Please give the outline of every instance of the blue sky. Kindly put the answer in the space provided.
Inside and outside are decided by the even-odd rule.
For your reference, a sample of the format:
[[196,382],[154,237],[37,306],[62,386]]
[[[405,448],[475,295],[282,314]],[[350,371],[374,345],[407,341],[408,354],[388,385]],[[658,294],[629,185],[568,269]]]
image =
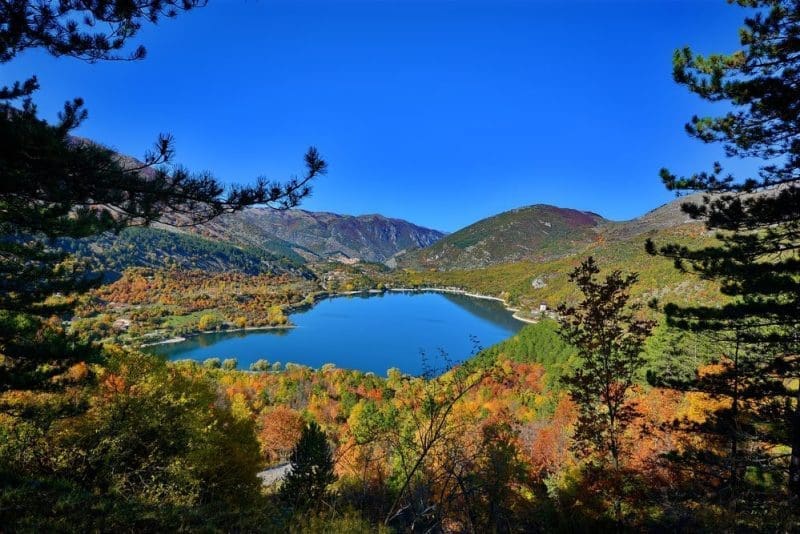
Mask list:
[[275,179],[302,171],[302,156],[308,145],[316,145],[330,164],[330,174],[320,179],[304,208],[354,214],[381,213],[450,232],[497,212],[529,204],[546,203],[595,211],[614,220],[634,217],[672,198],[657,178],[662,165],[682,173],[705,169],[723,156],[720,147],[702,145],[685,134],[682,125],[694,114],[710,108],[671,80],[672,50],[688,44],[706,53],[733,49],[744,12],[722,0],[542,1],[397,0],[326,1],[212,0],[209,6],[144,29],[137,40],[148,48],[148,58],[139,62],[87,63],[28,51],[0,69],[1,83],[37,73],[42,87],[36,99],[43,117],[53,118],[65,99],[80,95],[85,99],[91,116],[77,133],[140,157],[160,132],[171,132],[177,140],[177,161],[194,170],[209,170],[227,182],[243,183],[261,174]]

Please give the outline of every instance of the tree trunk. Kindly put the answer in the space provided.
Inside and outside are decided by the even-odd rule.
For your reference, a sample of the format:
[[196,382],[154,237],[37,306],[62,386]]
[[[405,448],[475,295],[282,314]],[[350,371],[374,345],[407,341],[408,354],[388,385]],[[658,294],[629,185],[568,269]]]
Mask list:
[[615,417],[613,415],[613,410],[610,422],[610,451],[612,456],[612,460],[615,480],[614,487],[613,506],[617,532],[622,532],[623,528],[622,501],[623,483],[621,479],[619,455],[619,449],[616,425]]
[[791,454],[790,458],[788,488],[790,495],[790,499],[795,503],[800,501],[800,385],[797,394],[796,405],[790,415],[790,420],[792,433],[791,442]]
[[731,440],[729,480],[731,495],[731,504],[735,513],[737,506],[737,488],[739,480],[739,472],[738,449],[740,432],[739,431],[739,395],[740,385],[739,374],[740,370],[739,365],[739,341],[737,333],[733,364],[734,381],[732,395],[731,428]]

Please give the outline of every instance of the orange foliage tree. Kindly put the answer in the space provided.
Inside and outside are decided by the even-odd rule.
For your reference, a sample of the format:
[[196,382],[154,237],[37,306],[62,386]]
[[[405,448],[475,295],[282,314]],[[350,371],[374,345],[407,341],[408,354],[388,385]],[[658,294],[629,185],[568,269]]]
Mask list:
[[277,406],[261,416],[258,438],[262,454],[268,463],[275,463],[287,460],[292,449],[299,438],[305,423],[301,415],[296,411],[284,406]]

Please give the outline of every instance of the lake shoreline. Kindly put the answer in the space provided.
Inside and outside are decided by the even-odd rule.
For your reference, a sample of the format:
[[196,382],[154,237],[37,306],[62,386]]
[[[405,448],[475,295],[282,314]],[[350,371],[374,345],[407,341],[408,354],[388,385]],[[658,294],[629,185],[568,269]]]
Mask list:
[[[290,313],[306,307],[312,307],[320,300],[331,298],[369,294],[374,295],[380,295],[388,292],[407,293],[424,293],[429,292],[455,294],[474,298],[501,302],[506,310],[512,312],[512,317],[517,320],[529,324],[535,324],[539,321],[519,315],[520,309],[509,306],[506,301],[498,297],[471,292],[455,288],[447,288],[427,287],[421,288],[394,287],[383,289],[372,289],[337,292],[322,291],[309,294],[306,298],[312,301],[287,306],[283,311]],[[161,345],[180,343],[201,335],[208,334],[239,332],[296,328],[296,325],[290,324],[288,325],[266,326],[252,326],[241,328],[231,328],[223,330],[211,330],[189,333],[150,343],[141,344],[138,348],[143,348]]]
[[446,288],[427,287],[423,288],[387,288],[387,291],[402,292],[435,292],[462,295],[474,298],[497,301],[502,303],[507,311],[513,312],[512,317],[518,321],[530,324],[535,324],[539,322],[533,319],[524,317],[519,315],[520,309],[509,306],[505,300],[501,298],[482,294],[469,292],[465,290],[453,288]]
[[429,292],[447,293],[461,295],[479,299],[496,301],[501,302],[506,310],[512,312],[512,317],[517,320],[529,324],[537,324],[538,320],[521,316],[520,309],[509,306],[503,298],[471,292],[466,290],[455,288],[447,288],[427,287],[419,288],[397,287],[388,287],[384,289],[376,289],[356,290],[344,292],[328,292],[324,291],[309,295],[313,298],[313,303],[297,305],[288,307],[286,311],[292,311],[298,308],[312,305],[318,300],[343,296],[351,296],[363,294],[383,294],[387,292],[416,292],[420,293]]
[[150,343],[146,343],[138,345],[139,348],[143,348],[161,345],[180,343],[201,335],[212,334],[252,331],[287,329],[296,328],[296,325],[276,325],[274,326],[252,326],[240,328],[232,328],[221,330],[209,330],[184,334],[181,336],[175,336],[171,338]]
[[[484,346],[492,346],[518,333],[527,323],[511,317],[512,313],[499,303],[496,297],[485,298],[448,296],[455,288],[394,287],[371,291],[321,292],[307,294],[301,310],[290,316],[298,330],[278,330],[258,332],[238,332],[233,329],[216,331],[181,341],[176,339],[145,349],[170,361],[191,360],[202,362],[210,358],[234,358],[243,371],[259,360],[274,362],[289,362],[319,370],[332,361],[337,368],[371,372],[379,376],[386,376],[386,370],[395,367],[412,376],[423,374],[427,369],[448,367],[446,354],[454,355],[458,362],[474,356],[477,340]],[[165,339],[170,334],[161,332]]]

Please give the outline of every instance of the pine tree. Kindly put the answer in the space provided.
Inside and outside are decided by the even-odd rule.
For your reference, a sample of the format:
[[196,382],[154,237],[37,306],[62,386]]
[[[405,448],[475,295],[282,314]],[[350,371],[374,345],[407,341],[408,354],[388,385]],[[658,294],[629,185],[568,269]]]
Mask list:
[[[624,470],[623,459],[626,447],[623,442],[623,434],[635,415],[629,400],[631,390],[645,364],[643,353],[644,344],[654,326],[653,321],[635,318],[635,306],[628,304],[630,287],[637,281],[638,275],[614,271],[601,280],[595,279],[601,270],[590,256],[569,275],[569,280],[577,285],[584,299],[574,307],[563,305],[559,306],[560,333],[565,341],[576,347],[581,361],[574,373],[562,379],[580,410],[574,436],[576,449],[579,455],[595,463],[601,478],[611,481],[614,516],[618,524],[622,523],[623,474]],[[605,469],[610,459],[611,469]]]
[[[741,393],[769,404],[775,401],[783,406],[776,432],[769,439],[791,443],[792,452],[788,467],[788,487],[795,498],[800,497],[800,397],[787,385],[800,375],[798,355],[800,347],[800,145],[800,0],[737,0],[740,6],[757,9],[740,31],[740,49],[728,54],[698,55],[689,48],[677,50],[674,57],[674,79],[706,101],[730,103],[730,111],[718,117],[693,117],[685,128],[690,135],[706,143],[721,143],[729,157],[747,158],[760,162],[759,175],[736,178],[716,162],[712,170],[682,178],[663,168],[660,175],[667,188],[679,193],[702,192],[702,201],[683,203],[683,210],[693,218],[704,220],[708,229],[716,232],[718,243],[698,250],[676,245],[647,244],[648,252],[673,259],[677,268],[717,282],[728,300],[723,306],[664,307],[670,324],[683,328],[714,333],[725,348],[732,375],[725,395],[742,400]],[[737,449],[737,442],[744,434],[735,421],[737,404],[734,400],[728,429],[732,455]],[[731,482],[738,481],[735,468],[730,473]],[[731,464],[740,463],[735,456]]]
[[141,28],[143,23],[157,23],[160,19],[174,17],[180,12],[204,6],[208,0],[60,0],[56,2],[48,0],[6,0],[0,4],[0,19],[3,23],[0,27],[0,62],[7,62],[23,51],[30,48],[41,48],[55,56],[69,56],[91,61],[110,59],[143,59],[147,50],[141,45],[128,54],[123,55],[122,50]]
[[[326,171],[326,163],[312,147],[305,156],[306,173],[282,183],[259,178],[253,185],[228,188],[207,173],[192,173],[174,164],[174,141],[169,135],[161,135],[142,163],[122,158],[103,146],[73,137],[70,133],[88,116],[80,97],[66,103],[57,123],[50,124],[38,117],[32,94],[40,87],[35,77],[0,88],[0,393],[10,389],[47,387],[74,362],[90,358],[92,351],[79,345],[62,332],[59,320],[68,318],[74,302],[69,296],[98,284],[101,277],[54,246],[54,240],[63,237],[84,237],[133,225],[146,225],[156,221],[179,226],[195,225],[257,203],[280,209],[294,207],[310,193],[310,181]],[[140,46],[125,54],[126,47],[142,26],[205,4],[204,0],[12,0],[0,2],[0,65],[13,60],[23,51],[37,47],[57,56],[68,56],[90,61],[145,58],[145,49]]]
[[280,493],[282,500],[297,508],[311,508],[322,502],[327,494],[327,487],[336,480],[331,450],[328,444],[326,435],[318,425],[313,421],[304,427],[300,438],[290,454],[291,470],[286,476],[281,486]]

